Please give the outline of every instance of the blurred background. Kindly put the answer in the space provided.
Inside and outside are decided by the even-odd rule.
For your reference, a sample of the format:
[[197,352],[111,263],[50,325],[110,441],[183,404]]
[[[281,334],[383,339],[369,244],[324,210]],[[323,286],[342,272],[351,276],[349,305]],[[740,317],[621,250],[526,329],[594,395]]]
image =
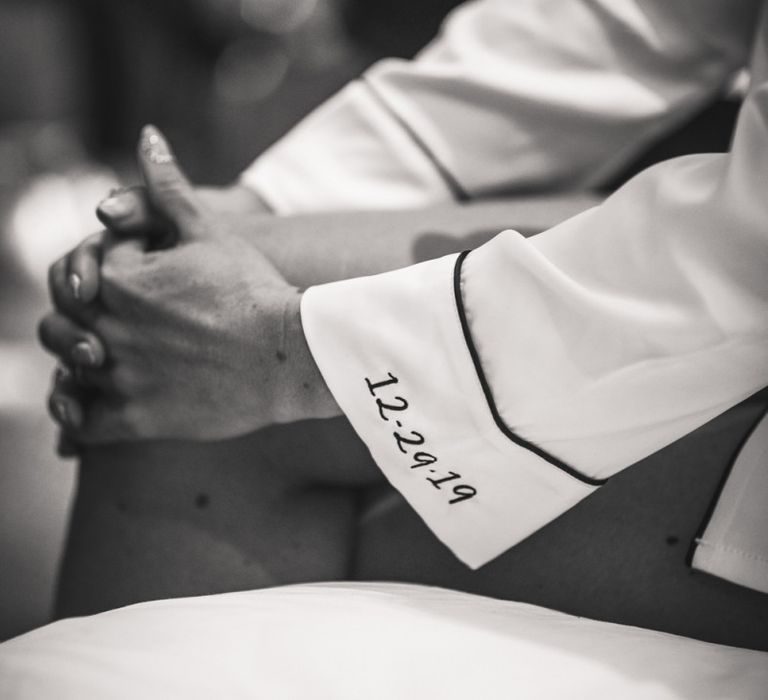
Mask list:
[[246,165],[306,113],[375,60],[385,55],[410,56],[433,36],[442,18],[459,0],[194,0],[0,0],[0,640],[48,621],[76,475],[75,464],[55,457],[55,432],[44,408],[53,361],[36,346],[35,325],[47,307],[45,276],[48,265],[98,226],[92,210],[112,186],[133,183],[132,154],[140,126],[151,121],[167,132],[184,167],[197,183],[224,184],[233,180]]

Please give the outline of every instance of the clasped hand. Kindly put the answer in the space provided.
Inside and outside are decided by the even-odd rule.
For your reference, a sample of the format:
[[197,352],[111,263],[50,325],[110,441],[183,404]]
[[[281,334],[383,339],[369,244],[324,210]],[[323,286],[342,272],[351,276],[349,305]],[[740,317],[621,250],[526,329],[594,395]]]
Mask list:
[[178,167],[165,140],[157,130],[147,126],[142,135],[138,158],[157,225],[175,232],[176,246],[161,250],[149,250],[144,238],[122,237],[108,230],[80,246],[85,260],[101,259],[98,299],[90,300],[95,289],[83,290],[81,276],[71,273],[72,256],[60,259],[50,270],[50,288],[56,310],[43,319],[39,327],[42,344],[63,359],[66,368],[58,372],[49,406],[54,417],[77,442],[104,442],[158,438],[217,439],[239,435],[273,423],[334,415],[339,412],[312,359],[300,326],[300,291],[288,284],[254,244],[227,232],[227,217],[217,216],[200,200]]

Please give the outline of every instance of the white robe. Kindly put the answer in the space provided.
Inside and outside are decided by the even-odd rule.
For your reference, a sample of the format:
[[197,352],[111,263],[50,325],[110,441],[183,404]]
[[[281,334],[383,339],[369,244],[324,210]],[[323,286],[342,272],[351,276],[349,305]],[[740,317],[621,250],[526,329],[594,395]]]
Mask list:
[[[737,0],[479,0],[462,5],[447,21],[439,38],[413,61],[384,60],[316,111],[251,166],[242,176],[279,214],[355,208],[398,208],[533,190],[586,187],[607,179],[661,133],[678,124],[727,87],[735,72],[750,63],[752,78],[730,153],[678,157],[648,169],[619,189],[605,203],[529,240],[510,230],[463,258],[452,256],[391,273],[310,288],[303,298],[302,317],[310,348],[335,398],[387,477],[444,543],[469,566],[479,567],[577,503],[613,475],[678,438],[762,388],[768,379],[768,27],[762,2]],[[765,568],[750,572],[750,561],[768,557],[768,535],[742,559],[754,586],[766,590]],[[768,507],[762,522],[748,526],[768,533]]]

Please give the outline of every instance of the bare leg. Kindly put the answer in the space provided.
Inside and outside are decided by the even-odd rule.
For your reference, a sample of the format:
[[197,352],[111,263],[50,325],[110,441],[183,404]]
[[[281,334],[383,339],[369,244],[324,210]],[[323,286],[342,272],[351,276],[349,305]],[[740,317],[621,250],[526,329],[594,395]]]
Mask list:
[[[687,549],[700,526],[723,472],[742,438],[768,399],[764,393],[617,476],[590,498],[476,573],[460,564],[391,488],[384,484],[364,447],[343,420],[304,423],[270,429],[234,441],[212,444],[155,444],[115,447],[89,453],[85,459],[62,576],[57,612],[60,616],[84,614],[142,600],[261,587],[293,582],[351,578],[419,582],[538,604],[587,617],[652,628],[711,641],[768,650],[768,597],[690,570],[686,565]],[[360,509],[359,486],[377,483],[368,507]]]
[[236,440],[217,443],[150,443],[112,446],[88,451],[82,462],[79,487],[61,574],[56,613],[58,617],[86,614],[144,600],[256,588],[292,582],[349,578],[358,503],[358,486],[381,478],[368,453],[344,419],[270,428]]
[[697,534],[723,474],[743,438],[768,401],[767,392],[729,412],[617,476],[588,499],[475,573],[462,565],[440,544],[410,507],[396,496],[361,517],[355,568],[355,577],[367,580],[394,580],[419,582],[532,603],[591,618],[651,628],[720,643],[768,650],[768,596],[693,571],[685,564],[689,545]]

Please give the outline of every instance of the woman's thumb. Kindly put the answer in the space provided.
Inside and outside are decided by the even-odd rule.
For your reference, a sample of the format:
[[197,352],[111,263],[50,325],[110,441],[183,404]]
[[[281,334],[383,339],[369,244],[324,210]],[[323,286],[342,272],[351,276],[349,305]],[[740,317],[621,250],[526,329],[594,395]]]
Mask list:
[[139,166],[145,182],[150,201],[157,210],[177,227],[180,239],[195,238],[200,228],[201,209],[196,193],[180,168],[166,139],[156,127],[150,125],[143,127],[139,141],[138,158]]

